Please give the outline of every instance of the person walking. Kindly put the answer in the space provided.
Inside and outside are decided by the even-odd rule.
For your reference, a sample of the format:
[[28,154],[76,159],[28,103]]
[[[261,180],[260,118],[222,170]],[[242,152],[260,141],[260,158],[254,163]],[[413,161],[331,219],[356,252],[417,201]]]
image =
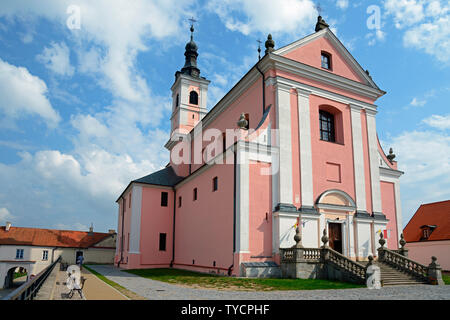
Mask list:
[[84,259],[83,255],[79,255],[76,262],[80,269],[81,271],[82,269],[82,265],[84,261]]

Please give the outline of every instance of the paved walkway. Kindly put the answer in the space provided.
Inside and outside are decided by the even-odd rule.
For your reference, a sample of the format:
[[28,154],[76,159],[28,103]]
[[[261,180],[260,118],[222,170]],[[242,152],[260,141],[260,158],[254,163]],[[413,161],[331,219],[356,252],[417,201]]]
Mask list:
[[151,300],[256,300],[356,300],[450,300],[450,286],[433,286],[427,285],[390,287],[386,287],[379,290],[359,289],[354,289],[299,291],[282,291],[260,292],[230,291],[224,291],[204,289],[194,289],[170,284],[145,278],[130,274],[110,265],[94,265],[89,267],[104,275],[109,279],[134,292],[141,296]]
[[109,285],[87,270],[84,267],[82,271],[82,276],[86,278],[86,281],[84,287],[83,292],[85,296],[86,300],[130,300],[117,290]]
[[110,286],[103,281],[87,270],[83,268],[82,272],[82,276],[86,278],[83,290],[83,298],[81,298],[78,292],[74,293],[71,299],[69,299],[67,295],[70,291],[66,285],[67,275],[66,271],[58,271],[56,278],[56,280],[52,294],[52,300],[128,300],[129,299],[114,288]]

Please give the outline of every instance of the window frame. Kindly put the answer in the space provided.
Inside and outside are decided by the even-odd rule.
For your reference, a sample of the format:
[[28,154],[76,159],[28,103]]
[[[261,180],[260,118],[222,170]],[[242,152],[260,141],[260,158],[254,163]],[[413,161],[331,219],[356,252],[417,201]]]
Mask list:
[[[335,115],[327,111],[323,110],[319,110],[319,126],[320,140],[323,141],[329,142],[336,143],[336,134]],[[324,124],[326,123],[327,125],[327,129],[324,129]],[[326,132],[328,138],[326,140],[324,137]],[[324,117],[325,119],[321,118]]]
[[43,250],[42,260],[44,261],[48,261],[48,250]]
[[212,191],[214,192],[218,191],[218,178],[217,176],[213,178],[213,186]]
[[[168,192],[162,191],[161,194],[161,207],[168,207]],[[166,201],[163,201],[164,200]]]
[[165,233],[160,233],[159,236],[159,251],[167,251],[167,234]]
[[190,91],[189,96],[189,104],[194,105],[199,105],[199,95],[195,90],[191,90],[193,91]]
[[24,255],[24,249],[16,249],[16,258],[14,259],[23,259]]
[[[332,55],[330,53],[323,51],[321,53],[321,68],[327,70],[332,71]],[[325,67],[324,64],[324,58],[327,58],[328,62],[328,67]]]

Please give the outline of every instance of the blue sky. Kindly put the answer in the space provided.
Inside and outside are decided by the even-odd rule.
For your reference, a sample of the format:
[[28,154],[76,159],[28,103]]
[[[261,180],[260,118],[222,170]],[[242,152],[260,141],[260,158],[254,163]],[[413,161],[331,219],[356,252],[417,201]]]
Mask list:
[[[0,224],[8,220],[19,226],[86,230],[92,222],[96,231],[106,231],[117,227],[117,208],[114,202],[128,182],[163,167],[168,161],[168,153],[163,147],[170,134],[170,90],[175,74],[184,64],[184,46],[189,38],[189,17],[197,17],[195,39],[199,47],[199,66],[203,75],[212,81],[209,90],[209,110],[240,79],[257,60],[257,39],[265,40],[271,32],[278,48],[314,32],[317,15],[313,0],[225,0],[201,1],[189,0],[131,1],[45,0],[36,1],[16,0],[2,0],[0,13]],[[450,75],[450,8],[447,1],[398,0],[368,1],[321,0],[322,14],[337,35],[363,67],[368,70],[379,87],[389,93],[379,100],[378,133],[384,147],[393,147],[401,170],[406,172],[401,181],[404,226],[420,204],[450,199]],[[367,26],[374,13],[379,12],[379,23],[375,29]],[[80,9],[80,29],[67,27],[78,21],[74,7]]]

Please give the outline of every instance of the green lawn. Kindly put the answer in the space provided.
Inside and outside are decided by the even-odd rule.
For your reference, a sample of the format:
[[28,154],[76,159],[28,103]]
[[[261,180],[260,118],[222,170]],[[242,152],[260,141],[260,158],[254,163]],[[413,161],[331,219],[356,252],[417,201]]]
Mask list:
[[444,281],[446,285],[450,285],[450,273],[443,273],[443,281]]
[[341,282],[324,280],[300,279],[255,279],[227,277],[175,269],[139,269],[137,270],[127,270],[125,271],[142,277],[174,284],[183,285],[199,288],[210,288],[226,290],[270,291],[277,290],[308,290],[331,289],[361,288],[365,286]]
[[12,278],[16,279],[22,277],[27,276],[27,273],[26,272],[22,273],[16,272],[18,273],[14,273],[14,277]]

